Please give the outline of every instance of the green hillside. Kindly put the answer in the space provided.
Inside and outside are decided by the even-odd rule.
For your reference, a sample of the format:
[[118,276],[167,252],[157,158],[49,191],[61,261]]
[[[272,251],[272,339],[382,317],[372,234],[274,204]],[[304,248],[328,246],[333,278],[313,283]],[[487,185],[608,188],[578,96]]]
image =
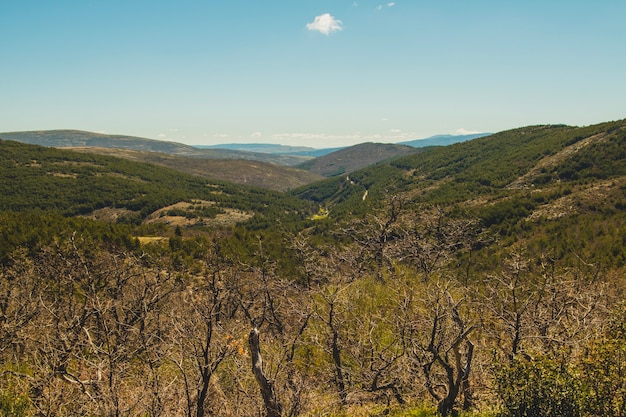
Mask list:
[[297,167],[325,177],[333,177],[348,174],[354,171],[385,160],[413,153],[419,152],[419,150],[413,147],[405,145],[373,143],[364,143],[341,149],[336,151],[316,158],[298,165]]
[[[294,194],[327,208],[333,221],[348,221],[355,216],[361,217],[380,209],[392,196],[403,201],[404,210],[408,211],[437,206],[461,216],[479,219],[481,225],[500,236],[499,245],[528,239],[538,245],[545,239],[564,240],[548,230],[580,228],[571,243],[578,247],[585,245],[594,246],[611,221],[618,240],[623,230],[626,198],[626,120],[581,128],[564,126],[532,126],[504,132],[466,142],[433,149],[354,172],[347,178],[335,178],[295,190]],[[604,255],[596,252],[594,257]]]
[[31,210],[56,211],[67,216],[88,215],[99,209],[110,208],[125,210],[125,215],[118,221],[136,223],[145,220],[147,216],[159,209],[183,201],[202,200],[214,203],[214,212],[226,209],[237,209],[260,215],[268,215],[268,207],[276,204],[296,213],[302,210],[303,204],[280,193],[218,181],[210,181],[161,166],[139,163],[113,157],[81,153],[18,143],[10,141],[0,141],[0,177],[4,178],[0,185],[0,211],[27,211]]

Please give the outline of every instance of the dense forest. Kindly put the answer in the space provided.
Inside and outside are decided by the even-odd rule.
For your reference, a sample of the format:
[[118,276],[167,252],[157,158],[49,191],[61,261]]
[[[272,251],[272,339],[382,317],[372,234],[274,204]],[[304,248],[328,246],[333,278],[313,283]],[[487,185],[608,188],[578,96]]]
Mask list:
[[626,416],[626,304],[624,300],[626,251],[626,120],[585,127],[529,126],[443,147],[434,147],[284,193],[199,178],[170,169],[113,158],[0,141],[0,185],[0,414],[10,416],[404,416]]

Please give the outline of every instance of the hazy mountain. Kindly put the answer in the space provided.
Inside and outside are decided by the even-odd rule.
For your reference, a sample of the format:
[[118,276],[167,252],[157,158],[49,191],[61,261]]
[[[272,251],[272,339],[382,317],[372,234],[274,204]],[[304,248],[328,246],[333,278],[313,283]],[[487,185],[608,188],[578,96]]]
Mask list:
[[482,137],[491,135],[493,133],[475,133],[477,134],[459,135],[437,135],[426,138],[402,142],[398,143],[401,144],[416,147],[441,146],[445,146],[470,140]]
[[201,145],[195,146],[202,149],[226,149],[250,152],[278,154],[286,154],[298,156],[317,157],[325,155],[343,149],[344,147],[318,149],[304,146],[293,146],[277,144],[240,144],[235,143],[231,144],[222,144],[205,146]]
[[243,144],[239,143],[232,143],[230,144],[204,145],[196,145],[195,147],[202,149],[227,149],[240,151],[275,154],[285,154],[298,155],[316,151],[315,148],[303,146],[293,146],[277,144],[255,143],[247,143]]
[[[201,149],[226,149],[236,151],[276,154],[284,154],[301,156],[316,157],[324,156],[341,150],[348,147],[323,148],[319,149],[305,146],[292,146],[277,144],[251,143],[247,144],[232,143],[230,144],[203,145],[194,146]],[[419,139],[397,143],[397,145],[405,145],[417,148],[433,146],[444,146],[485,136],[491,135],[491,133],[476,133],[478,134],[458,135],[437,135],[422,139]]]

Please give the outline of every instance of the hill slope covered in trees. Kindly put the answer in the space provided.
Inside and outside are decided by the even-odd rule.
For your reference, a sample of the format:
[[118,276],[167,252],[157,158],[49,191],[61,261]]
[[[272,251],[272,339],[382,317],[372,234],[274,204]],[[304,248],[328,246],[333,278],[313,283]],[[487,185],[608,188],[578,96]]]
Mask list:
[[326,177],[330,177],[348,174],[354,171],[380,162],[389,159],[412,153],[419,152],[417,149],[410,146],[404,145],[373,143],[363,143],[338,150],[334,152],[316,158],[298,165],[298,167]]

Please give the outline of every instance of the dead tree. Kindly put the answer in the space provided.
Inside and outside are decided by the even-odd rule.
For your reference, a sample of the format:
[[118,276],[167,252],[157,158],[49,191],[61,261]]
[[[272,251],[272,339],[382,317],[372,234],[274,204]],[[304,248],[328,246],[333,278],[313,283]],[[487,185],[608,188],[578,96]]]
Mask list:
[[268,417],[280,417],[282,412],[282,406],[280,402],[276,397],[272,381],[268,380],[263,371],[263,363],[260,348],[259,332],[257,328],[253,328],[250,332],[248,341],[251,354],[252,364],[252,371],[259,386],[264,403],[265,409]]
[[478,300],[482,310],[481,319],[486,333],[500,350],[502,356],[511,364],[517,356],[529,358],[536,354],[553,354],[559,352],[564,348],[574,348],[594,333],[590,330],[601,326],[606,309],[608,300],[604,284],[596,280],[595,272],[591,277],[580,276],[578,270],[557,270],[551,260],[546,265],[534,266],[535,261],[521,251],[513,254],[499,273],[486,278]]
[[425,323],[420,323],[429,330],[426,338],[420,338],[420,326],[416,327],[409,333],[412,356],[425,379],[426,390],[438,402],[438,412],[444,417],[453,412],[459,396],[463,397],[462,409],[469,409],[472,404],[472,395],[469,378],[474,349],[474,345],[469,338],[470,333],[476,328],[472,325],[468,325],[467,320],[461,315],[459,307],[463,300],[456,302],[448,289],[439,285],[431,294],[431,299],[426,301],[433,308],[425,317]]
[[222,363],[236,353],[238,346],[232,335],[234,331],[229,325],[228,318],[235,309],[230,292],[226,282],[230,274],[229,266],[223,258],[216,244],[207,246],[203,268],[199,275],[186,277],[185,290],[178,294],[171,311],[171,326],[173,330],[171,358],[178,368],[184,384],[184,393],[187,417],[201,417],[214,414],[216,408],[223,404],[214,398],[214,388],[220,384],[215,375]]

